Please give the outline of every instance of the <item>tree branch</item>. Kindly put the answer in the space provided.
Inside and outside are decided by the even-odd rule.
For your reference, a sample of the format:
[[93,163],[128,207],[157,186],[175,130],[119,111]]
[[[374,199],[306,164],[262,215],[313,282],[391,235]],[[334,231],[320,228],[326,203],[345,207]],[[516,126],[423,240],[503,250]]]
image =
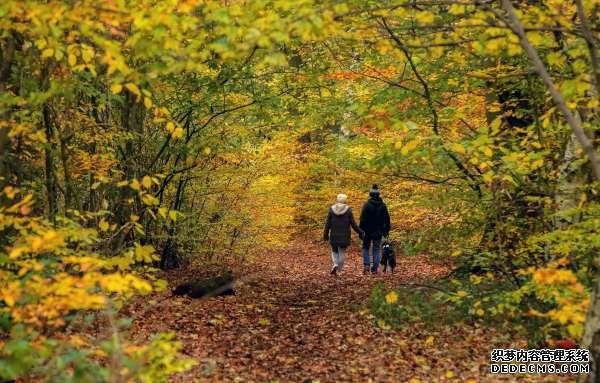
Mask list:
[[[384,18],[381,19],[384,27],[397,46],[403,53],[417,79],[421,84],[423,88],[423,94],[426,101],[432,117],[433,130],[437,137],[442,140],[439,128],[439,118],[428,84],[420,74],[407,48],[398,37],[391,29]],[[450,157],[457,167],[459,169],[472,181],[471,186],[478,194],[481,198],[482,194],[481,188],[478,181],[460,161],[454,153],[444,146],[443,140],[441,146],[444,152]]]
[[575,0],[577,11],[578,17],[581,22],[581,29],[589,50],[593,74],[594,82],[596,93],[597,98],[600,94],[600,61],[598,57],[597,48],[597,42],[590,30],[589,22],[585,14],[585,11],[581,0]]
[[596,180],[600,181],[600,162],[594,146],[592,142],[587,136],[581,124],[575,117],[567,105],[562,95],[557,88],[549,73],[534,47],[530,43],[522,24],[515,12],[512,4],[510,0],[501,0],[502,7],[506,12],[510,22],[508,24],[512,31],[519,37],[521,46],[525,51],[534,67],[546,85],[558,109],[562,111],[566,118],[567,122],[577,139],[588,156],[592,169],[593,175]]

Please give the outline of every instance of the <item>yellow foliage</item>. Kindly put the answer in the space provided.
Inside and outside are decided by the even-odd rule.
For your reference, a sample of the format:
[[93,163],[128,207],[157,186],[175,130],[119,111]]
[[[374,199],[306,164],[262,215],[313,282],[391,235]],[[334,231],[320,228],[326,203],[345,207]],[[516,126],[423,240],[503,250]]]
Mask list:
[[535,283],[540,284],[566,284],[571,285],[578,284],[577,278],[572,271],[567,269],[547,268],[542,268],[534,271],[533,275],[533,279]]
[[539,313],[536,315],[545,316],[562,325],[567,325],[567,330],[571,336],[577,338],[581,336],[589,302],[586,291],[575,275],[570,269],[564,268],[567,262],[566,258],[561,258],[549,264],[547,267],[538,269],[534,268],[530,269],[534,290],[540,297],[550,297],[557,303],[557,308],[552,309],[545,313]]
[[123,87],[122,85],[118,83],[113,83],[110,88],[112,93],[117,94],[118,94],[122,91]]
[[184,130],[180,127],[178,127],[173,130],[172,134],[171,134],[174,139],[178,139],[183,137],[184,135]]
[[109,228],[109,223],[104,219],[102,219],[99,223],[99,225],[98,225],[101,231],[107,231]]
[[397,294],[395,291],[390,291],[385,297],[386,303],[388,304],[392,304],[396,303],[398,299],[398,295]]
[[138,97],[141,97],[141,93],[140,90],[136,84],[132,83],[127,83],[126,85],[125,83],[125,88]]
[[149,189],[151,187],[152,183],[152,179],[148,176],[146,176],[148,175],[144,176],[142,180],[142,185],[145,187],[143,188]]
[[458,143],[453,143],[451,147],[453,151],[454,151],[461,154],[466,154],[466,150],[463,145],[462,145]]
[[409,152],[413,150],[417,147],[421,140],[420,138],[416,138],[416,139],[411,140],[402,146],[401,150],[401,154],[403,155],[407,155]]
[[421,23],[425,24],[429,24],[433,22],[435,17],[433,13],[428,11],[420,11],[422,12],[417,12],[416,17],[417,20]]
[[[7,314],[15,324],[26,325],[31,331],[36,330],[42,335],[50,329],[64,327],[70,314],[81,311],[107,309],[109,302],[117,302],[136,293],[146,294],[152,290],[151,285],[131,270],[131,263],[117,271],[113,267],[121,257],[105,258],[100,254],[94,252],[92,244],[97,240],[96,230],[82,228],[72,222],[63,226],[55,226],[38,217],[31,217],[21,214],[15,206],[23,206],[22,200],[7,208],[0,207],[0,226],[19,228],[20,233],[9,250],[10,268],[17,272],[0,271],[0,283],[4,287],[0,291],[0,315]],[[136,259],[143,262],[150,262],[156,260],[154,248],[148,245],[136,245],[135,249]],[[78,347],[88,346],[87,342],[74,334],[70,339],[73,346]],[[102,218],[100,225],[101,229],[107,229],[108,223]],[[25,203],[32,198],[26,198]]]

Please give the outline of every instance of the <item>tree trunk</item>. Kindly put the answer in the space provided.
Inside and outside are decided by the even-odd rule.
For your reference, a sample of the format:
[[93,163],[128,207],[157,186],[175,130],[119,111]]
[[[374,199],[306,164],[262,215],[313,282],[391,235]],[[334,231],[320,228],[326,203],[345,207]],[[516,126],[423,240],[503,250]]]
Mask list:
[[[559,213],[576,207],[579,199],[582,186],[586,183],[585,174],[577,169],[572,168],[573,162],[582,158],[577,154],[581,148],[574,134],[571,134],[568,140],[563,157],[563,162],[560,167],[560,176],[555,195],[555,201],[557,205],[557,210]],[[560,229],[571,223],[558,215],[554,219],[553,225],[555,229]]]
[[56,179],[54,171],[54,166],[52,148],[52,135],[53,137],[52,129],[51,112],[48,104],[44,104],[43,109],[43,122],[45,131],[45,135],[47,143],[44,149],[45,165],[45,183],[47,195],[47,199],[48,219],[55,224],[57,211],[57,190]]
[[[600,181],[600,161],[594,141],[588,137],[582,125],[568,107],[562,95],[558,89],[536,51],[529,41],[520,20],[516,14],[510,0],[501,0],[502,7],[506,11],[509,21],[509,25],[514,33],[519,36],[521,45],[527,54],[532,64],[546,85],[557,107],[565,116],[566,121],[588,157],[593,175],[596,181]],[[595,382],[600,381],[600,372],[597,365],[600,357],[600,295],[599,291],[600,276],[596,275],[594,288],[587,315],[584,334],[582,341],[582,347],[590,350],[590,373],[587,378],[587,382]],[[587,20],[583,20],[585,30]],[[586,377],[580,377],[580,380],[585,381]]]
[[581,343],[581,347],[589,350],[590,356],[590,372],[587,376],[581,375],[578,382],[596,383],[599,379],[598,361],[600,361],[600,277],[596,276],[594,286],[586,319],[584,333]]
[[[17,48],[16,40],[16,36],[12,36],[7,39],[3,49],[1,44],[0,47],[0,93],[3,93],[7,91],[9,81],[11,76],[12,66]],[[8,126],[0,126],[0,190],[3,190],[5,186],[9,184],[9,167],[10,141],[8,136],[9,128]],[[8,116],[6,115],[0,116],[0,120],[5,120]],[[3,204],[3,198],[0,196],[0,204]]]
[[[121,125],[123,130],[132,136],[127,138],[124,148],[121,150],[122,160],[121,166],[124,176],[124,180],[130,181],[138,176],[138,166],[140,159],[139,147],[138,143],[140,138],[143,134],[143,130],[145,115],[145,107],[139,102],[138,97],[129,91],[124,91],[123,107],[121,113]],[[128,187],[123,187],[119,189],[119,199],[115,215],[115,220],[118,225],[122,226],[129,222],[133,209],[131,199],[136,200],[136,194]],[[121,249],[128,235],[130,235],[131,230],[122,230],[114,239],[111,247],[114,253],[118,253]]]
[[65,137],[59,137],[60,143],[60,152],[61,160],[63,168],[64,186],[64,210],[66,215],[69,209],[73,208],[73,185],[71,175],[68,164],[68,142],[72,136],[68,135]]

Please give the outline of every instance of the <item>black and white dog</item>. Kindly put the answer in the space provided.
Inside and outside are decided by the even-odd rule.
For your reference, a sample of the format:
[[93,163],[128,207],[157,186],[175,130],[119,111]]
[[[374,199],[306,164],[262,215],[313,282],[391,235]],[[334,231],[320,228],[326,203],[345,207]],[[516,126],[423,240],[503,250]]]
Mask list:
[[383,272],[386,273],[388,265],[391,269],[391,271],[393,274],[396,267],[396,256],[392,244],[385,238],[382,244],[382,257],[380,262],[383,267]]

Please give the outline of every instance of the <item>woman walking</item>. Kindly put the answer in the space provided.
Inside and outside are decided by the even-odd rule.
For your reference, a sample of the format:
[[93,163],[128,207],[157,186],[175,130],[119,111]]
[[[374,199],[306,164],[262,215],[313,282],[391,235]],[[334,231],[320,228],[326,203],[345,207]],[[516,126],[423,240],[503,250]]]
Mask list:
[[350,226],[358,235],[362,239],[364,235],[363,231],[359,228],[353,216],[351,208],[346,203],[348,197],[344,194],[338,194],[336,203],[329,208],[324,230],[324,240],[330,242],[332,253],[332,257],[333,265],[331,271],[332,276],[343,272],[346,249],[350,244],[351,236]]

